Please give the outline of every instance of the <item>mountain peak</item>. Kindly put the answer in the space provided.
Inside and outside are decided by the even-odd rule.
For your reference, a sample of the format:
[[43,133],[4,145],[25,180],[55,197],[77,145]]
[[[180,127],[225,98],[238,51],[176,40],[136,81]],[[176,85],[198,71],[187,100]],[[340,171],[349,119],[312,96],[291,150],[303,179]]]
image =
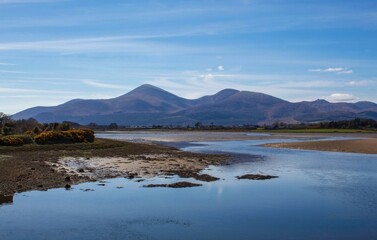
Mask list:
[[166,92],[166,91],[162,89],[152,85],[148,84],[144,84],[134,89],[127,94],[133,93],[148,92],[155,91]]
[[224,89],[218,92],[217,94],[220,95],[232,95],[240,92],[240,91],[235,89],[227,88],[228,89]]
[[149,84],[145,84],[141,85],[139,87],[135,88],[135,90],[137,89],[141,90],[139,89],[156,89],[161,90],[165,91],[164,90],[153,85]]
[[323,99],[318,99],[312,102],[315,103],[323,103],[321,104],[325,103],[328,104],[326,103],[330,103],[329,102]]
[[162,89],[152,85],[148,84],[144,84],[140,86],[123,95],[117,98],[131,97],[129,96],[140,97],[144,96],[144,97],[153,95],[156,96],[168,94],[170,94],[170,93]]

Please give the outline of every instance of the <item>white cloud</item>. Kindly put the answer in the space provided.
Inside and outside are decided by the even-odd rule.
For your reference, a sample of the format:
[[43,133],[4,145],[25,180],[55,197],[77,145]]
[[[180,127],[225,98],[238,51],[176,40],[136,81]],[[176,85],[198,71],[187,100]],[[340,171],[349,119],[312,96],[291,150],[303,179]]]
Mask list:
[[353,72],[354,71],[346,68],[340,67],[329,67],[331,68],[319,69],[310,69],[307,71],[312,72],[323,72],[330,73],[347,74],[352,74]]
[[356,87],[361,86],[367,86],[371,84],[372,82],[370,81],[363,80],[359,81],[350,81],[346,83],[346,85],[351,86],[358,86]]
[[83,80],[82,79],[82,84],[83,83],[90,86],[95,87],[101,88],[114,89],[123,90],[128,89],[130,88],[121,85],[111,84],[98,82],[98,81],[87,79]]
[[220,71],[224,71],[224,67],[220,65],[216,68]]
[[339,67],[335,67],[337,68],[329,68],[322,70],[325,72],[340,72],[345,70],[346,69]]
[[324,97],[325,99],[331,102],[349,102],[356,101],[360,98],[354,96],[350,94],[344,93],[336,93],[332,94],[330,96]]
[[353,70],[346,70],[338,72],[338,74],[352,74],[353,72]]

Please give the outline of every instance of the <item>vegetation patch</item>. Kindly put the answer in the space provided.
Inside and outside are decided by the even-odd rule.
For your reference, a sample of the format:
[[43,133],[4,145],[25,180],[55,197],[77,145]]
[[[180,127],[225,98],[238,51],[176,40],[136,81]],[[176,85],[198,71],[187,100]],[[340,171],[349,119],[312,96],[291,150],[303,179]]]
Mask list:
[[24,144],[22,138],[21,138],[17,136],[2,136],[4,137],[0,137],[0,146],[22,146]]
[[35,142],[38,144],[63,144],[78,143],[82,143],[89,142],[90,143],[94,141],[94,133],[92,130],[86,129],[78,129],[76,130],[60,131],[58,132],[54,131],[44,132],[34,137]]

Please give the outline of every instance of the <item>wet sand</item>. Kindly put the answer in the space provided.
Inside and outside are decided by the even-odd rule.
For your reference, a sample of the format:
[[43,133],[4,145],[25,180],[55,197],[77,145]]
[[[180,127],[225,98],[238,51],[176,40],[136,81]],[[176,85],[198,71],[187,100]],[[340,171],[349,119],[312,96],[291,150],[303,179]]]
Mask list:
[[93,143],[87,144],[39,145],[27,145],[20,147],[0,147],[0,195],[11,195],[16,192],[22,192],[30,190],[46,190],[50,188],[61,187],[66,187],[83,182],[92,181],[116,177],[123,177],[130,178],[141,177],[145,178],[168,174],[167,175],[184,172],[189,173],[188,176],[195,176],[196,173],[210,165],[216,165],[226,162],[229,156],[221,155],[199,154],[196,153],[184,152],[174,148],[148,143],[135,143],[102,139],[98,139]]
[[342,152],[358,153],[371,154],[377,154],[377,138],[370,138],[366,139],[343,140],[325,141],[315,141],[303,142],[281,143],[274,143],[262,145],[267,147],[282,148],[302,149],[307,150],[325,151]]

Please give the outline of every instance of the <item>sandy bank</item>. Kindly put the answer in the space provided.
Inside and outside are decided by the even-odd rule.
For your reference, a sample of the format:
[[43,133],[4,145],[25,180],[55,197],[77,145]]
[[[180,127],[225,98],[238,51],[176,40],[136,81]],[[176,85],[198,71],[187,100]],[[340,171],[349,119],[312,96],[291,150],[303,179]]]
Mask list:
[[373,154],[377,154],[377,138],[370,138],[366,139],[345,140],[323,141],[315,141],[303,142],[281,143],[274,143],[262,145],[267,147],[282,148],[302,149],[307,150],[328,151],[341,152],[360,153]]

